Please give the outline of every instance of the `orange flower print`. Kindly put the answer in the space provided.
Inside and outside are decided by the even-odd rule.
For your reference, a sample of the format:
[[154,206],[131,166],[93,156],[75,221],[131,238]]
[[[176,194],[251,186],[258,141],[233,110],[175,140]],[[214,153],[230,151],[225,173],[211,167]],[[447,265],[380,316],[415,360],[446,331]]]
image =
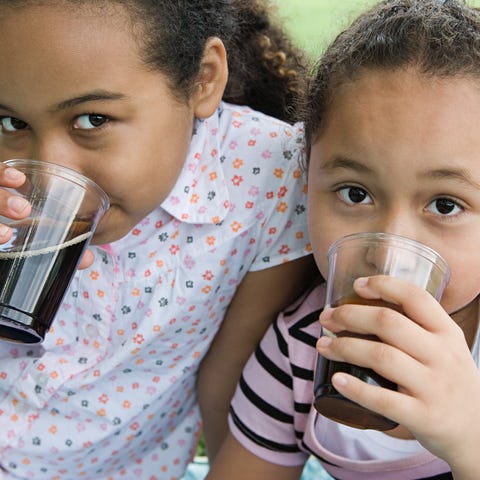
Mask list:
[[293,173],[293,177],[296,179],[301,178],[302,174],[302,171],[299,169],[295,169]]
[[92,280],[98,280],[99,276],[100,276],[98,271],[91,271],[89,276],[90,276],[91,281]]
[[215,245],[216,239],[216,237],[212,236],[208,236],[206,240],[207,241],[207,245],[211,246]]
[[217,180],[218,176],[217,172],[211,172],[209,175],[210,182],[211,181]]
[[277,207],[277,212],[281,213],[285,213],[287,211],[288,207],[288,205],[284,202],[280,202],[278,206]]
[[276,168],[274,171],[274,176],[278,178],[282,178],[284,174],[284,170],[280,168]]
[[230,226],[233,232],[237,232],[242,228],[242,224],[236,221],[234,221]]
[[243,165],[244,163],[242,159],[238,158],[236,158],[233,163],[233,167],[236,169],[240,169]]

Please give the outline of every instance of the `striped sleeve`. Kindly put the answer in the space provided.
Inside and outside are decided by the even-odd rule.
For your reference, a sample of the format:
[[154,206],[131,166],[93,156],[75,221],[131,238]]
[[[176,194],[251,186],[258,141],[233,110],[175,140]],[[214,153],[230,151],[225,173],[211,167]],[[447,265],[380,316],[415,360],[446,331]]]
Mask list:
[[[255,353],[248,361],[236,390],[230,409],[229,424],[231,432],[243,446],[257,456],[272,463],[287,466],[303,465],[309,456],[302,445],[303,431],[303,419],[308,413],[311,403],[313,371],[311,367],[315,358],[315,336],[302,332],[299,339],[291,337],[292,329],[296,337],[297,326],[289,326],[290,314],[286,312],[277,319],[267,331]],[[296,355],[291,356],[290,345],[291,340],[295,344],[302,343],[301,366],[296,360]],[[307,319],[303,318],[300,323],[318,324],[318,315],[314,314]],[[296,387],[301,384],[300,392]]]

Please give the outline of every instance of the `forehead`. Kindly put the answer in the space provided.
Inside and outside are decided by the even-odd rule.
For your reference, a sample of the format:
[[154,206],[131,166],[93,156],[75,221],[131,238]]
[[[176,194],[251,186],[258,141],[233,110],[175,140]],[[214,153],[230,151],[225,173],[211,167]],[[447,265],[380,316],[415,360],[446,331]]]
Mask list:
[[370,71],[337,89],[325,118],[324,128],[314,144],[314,151],[320,148],[322,152],[321,158],[325,159],[332,155],[341,155],[350,158],[359,158],[383,164],[393,161],[413,162],[424,166],[429,162],[460,162],[464,160],[479,159],[480,145],[480,91],[477,79],[461,77],[442,78],[426,76],[411,69],[388,71]]
[[92,7],[90,2],[79,7],[77,2],[55,2],[17,8],[6,8],[0,15],[0,95],[2,102],[9,104],[5,99],[21,103],[25,95],[29,96],[29,105],[33,106],[36,101],[47,104],[56,101],[58,96],[67,97],[74,92],[103,88],[118,90],[133,88],[138,75],[146,73],[148,68],[143,64],[136,41],[133,35],[130,21],[127,11],[116,3],[101,2],[101,7]]

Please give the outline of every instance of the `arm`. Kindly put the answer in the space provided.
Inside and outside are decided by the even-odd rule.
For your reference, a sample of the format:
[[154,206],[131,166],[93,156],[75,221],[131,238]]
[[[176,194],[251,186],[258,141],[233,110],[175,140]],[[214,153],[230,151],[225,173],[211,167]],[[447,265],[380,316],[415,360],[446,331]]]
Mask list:
[[298,480],[302,472],[302,466],[289,467],[274,464],[261,459],[248,451],[229,433],[205,480],[223,480],[227,479],[232,480],[256,479],[267,480]]
[[210,460],[214,458],[228,430],[227,423],[228,407],[244,364],[269,326],[281,310],[287,306],[302,293],[317,275],[317,271],[311,255],[271,268],[247,274],[239,288],[230,306],[220,329],[201,366],[198,381],[198,397],[204,423],[204,431],[207,450]]

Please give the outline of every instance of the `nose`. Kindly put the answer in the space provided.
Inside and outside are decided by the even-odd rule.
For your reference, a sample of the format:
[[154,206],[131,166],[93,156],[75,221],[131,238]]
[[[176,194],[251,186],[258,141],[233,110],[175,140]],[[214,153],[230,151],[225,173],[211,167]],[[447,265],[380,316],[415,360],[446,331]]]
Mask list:
[[52,163],[72,168],[78,171],[75,165],[76,164],[72,147],[68,140],[54,134],[53,132],[38,139],[32,143],[30,158]]
[[415,219],[416,215],[414,208],[408,205],[391,205],[378,215],[374,224],[375,231],[381,233],[393,234],[413,239],[415,239],[417,235]]

